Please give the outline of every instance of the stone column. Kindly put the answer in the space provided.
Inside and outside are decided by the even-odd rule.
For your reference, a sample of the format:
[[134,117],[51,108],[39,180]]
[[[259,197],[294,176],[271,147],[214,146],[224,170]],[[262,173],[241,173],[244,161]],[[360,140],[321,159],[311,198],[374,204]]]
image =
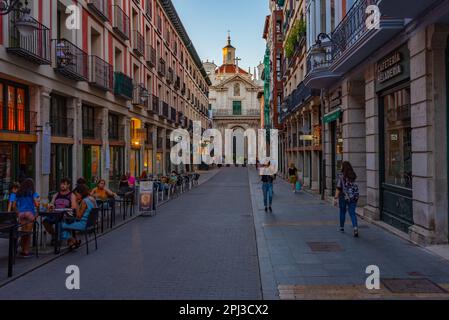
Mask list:
[[369,219],[376,220],[380,220],[380,183],[379,179],[380,175],[379,156],[379,138],[379,100],[375,90],[375,82],[376,78],[375,69],[375,65],[370,65],[365,72],[365,111],[366,133],[366,176],[367,180],[366,187],[366,204],[364,210],[364,215]]
[[124,127],[125,133],[124,131],[125,148],[125,152],[124,163],[125,173],[131,171],[130,165],[131,147],[132,149],[131,142],[131,131],[130,133],[131,127],[131,118],[129,117],[125,117],[124,120]]
[[[323,158],[326,162],[325,171],[323,174],[325,174],[326,185],[325,188],[325,198],[329,198],[329,199],[333,196],[332,191],[332,186],[334,178],[332,172],[332,141],[331,127],[330,123],[326,123],[323,128],[324,132],[324,137],[323,146],[324,153]],[[329,104],[329,98],[327,95],[325,98],[325,113],[328,113],[330,111]]]
[[166,129],[164,128],[161,129],[162,145],[162,172],[163,174],[167,174],[168,167],[167,169],[166,164]]
[[[315,151],[311,151],[312,161],[311,160],[312,165],[311,172],[311,189],[314,191],[319,191],[319,186],[320,180],[319,182],[320,161],[319,152]],[[314,130],[314,126],[319,124],[320,121],[319,116],[319,103],[317,106],[313,101],[311,104],[311,110],[312,114],[311,121],[311,127],[312,131],[311,133],[313,136]]]
[[[42,130],[46,130],[50,125],[50,95],[51,89],[43,87],[31,87],[30,98],[35,103],[38,116],[37,121],[38,119],[37,125],[42,127]],[[36,189],[43,198],[47,198],[49,191],[49,174],[44,174],[43,169],[43,161],[50,161],[50,157],[46,157],[44,154],[43,131],[39,131],[38,134],[38,141],[37,141],[35,157],[36,161]],[[50,152],[52,151],[48,150],[46,151]]]
[[343,82],[342,89],[343,126],[343,157],[345,161],[349,161],[352,165],[357,175],[357,182],[360,192],[359,206],[364,206],[366,202],[366,142],[365,111],[365,85],[364,81],[346,81]]
[[[427,46],[429,38],[427,32],[431,33],[432,27],[417,33],[410,38],[408,45],[410,50],[411,96],[412,155],[413,195],[413,214],[414,224],[409,230],[412,240],[424,245],[434,243],[436,238],[435,231],[436,216],[435,205],[436,198],[442,196],[447,198],[447,194],[439,194],[441,190],[436,190],[436,175],[442,175],[441,179],[447,179],[447,175],[443,177],[442,173],[436,171],[437,160],[435,156],[436,147],[443,148],[443,137],[447,135],[439,132],[437,140],[435,131],[436,109],[445,109],[445,107],[435,105],[434,87],[438,88],[440,84],[436,83],[437,77],[433,73],[443,65],[432,66],[438,61],[433,61],[431,51]],[[440,50],[440,63],[444,43],[435,44],[436,59]],[[439,161],[447,161],[447,156],[442,158],[439,152]]]

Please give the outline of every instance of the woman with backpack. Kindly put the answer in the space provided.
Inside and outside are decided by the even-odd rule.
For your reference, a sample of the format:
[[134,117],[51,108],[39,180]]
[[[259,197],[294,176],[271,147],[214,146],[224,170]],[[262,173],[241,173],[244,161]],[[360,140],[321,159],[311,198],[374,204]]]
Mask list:
[[346,212],[348,211],[352,222],[353,228],[353,233],[354,237],[359,237],[358,226],[356,212],[357,204],[359,197],[359,192],[358,187],[355,183],[357,176],[354,171],[352,166],[349,162],[345,161],[342,165],[342,170],[337,179],[337,189],[335,197],[335,200],[338,200],[339,204],[340,212],[340,231],[344,233],[344,229],[346,217]]

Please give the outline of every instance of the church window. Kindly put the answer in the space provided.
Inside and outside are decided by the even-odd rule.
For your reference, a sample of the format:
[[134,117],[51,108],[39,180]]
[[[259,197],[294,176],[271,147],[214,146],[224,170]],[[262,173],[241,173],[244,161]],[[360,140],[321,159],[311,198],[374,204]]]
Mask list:
[[234,86],[234,96],[240,96],[240,84],[238,83],[237,82]]
[[242,115],[242,102],[240,101],[233,101],[233,115]]

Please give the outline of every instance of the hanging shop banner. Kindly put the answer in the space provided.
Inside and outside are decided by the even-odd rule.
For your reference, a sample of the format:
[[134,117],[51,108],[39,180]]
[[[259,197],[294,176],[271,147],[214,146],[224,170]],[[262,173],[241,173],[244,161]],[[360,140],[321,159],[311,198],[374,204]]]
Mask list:
[[51,126],[46,124],[43,128],[42,137],[42,174],[45,175],[50,175],[51,173]]
[[407,46],[402,46],[380,60],[376,65],[376,90],[377,92],[385,89],[397,83],[405,80],[410,77],[410,54],[409,50]]
[[151,181],[140,181],[139,186],[138,199],[138,203],[139,213],[142,214],[147,214],[152,212],[156,210],[155,206],[153,188],[153,182]]
[[342,109],[340,108],[338,108],[329,113],[324,116],[324,123],[330,123],[337,120],[341,117],[342,113]]

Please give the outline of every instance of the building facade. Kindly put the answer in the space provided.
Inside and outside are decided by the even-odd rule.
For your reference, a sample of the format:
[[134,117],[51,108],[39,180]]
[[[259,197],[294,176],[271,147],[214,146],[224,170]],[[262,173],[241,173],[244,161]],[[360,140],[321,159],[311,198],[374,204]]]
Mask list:
[[[164,174],[174,168],[170,161],[170,131],[180,127],[193,131],[193,121],[200,121],[204,129],[211,123],[207,113],[209,80],[198,56],[170,0],[111,0],[53,1],[35,0],[28,2],[36,27],[31,34],[20,34],[15,22],[21,14],[14,12],[0,17],[0,197],[6,194],[10,183],[26,177],[34,178],[39,192],[44,196],[57,189],[59,178],[66,177],[74,179],[84,176],[91,185],[101,178],[106,179],[112,188],[117,186],[119,176],[127,172],[138,177],[143,170],[153,174]],[[78,24],[74,29],[66,22],[72,18]],[[181,171],[194,169],[185,166],[176,168]]]
[[[244,132],[248,129],[254,129],[256,133],[261,127],[261,122],[263,94],[264,89],[262,80],[257,77],[255,73],[261,73],[263,69],[262,65],[259,66],[258,71],[254,70],[254,75],[244,70],[237,65],[239,60],[236,56],[236,49],[232,46],[230,36],[228,36],[228,43],[223,49],[223,63],[220,67],[211,62],[205,62],[204,67],[211,80],[211,83],[209,99],[213,121],[213,127],[221,132],[223,138],[225,135],[225,129],[233,130],[234,148],[234,155],[237,153],[235,148],[239,145],[236,141],[244,141]],[[244,163],[245,159],[236,159],[234,156],[234,162]],[[248,149],[247,144],[245,141],[244,154],[247,155]],[[238,150],[238,154],[242,154],[242,150]]]
[[[322,91],[325,108],[322,119],[324,126],[325,195],[330,198],[335,194],[335,175],[340,171],[342,161],[350,161],[356,170],[361,194],[359,214],[420,244],[440,244],[448,242],[449,229],[448,190],[448,75],[449,3],[445,1],[385,1],[379,2],[367,0],[345,1],[332,1],[310,0],[307,5],[307,42],[309,46],[307,57],[307,72],[304,83],[307,87]],[[380,20],[378,26],[366,8],[375,3],[380,12]]]

